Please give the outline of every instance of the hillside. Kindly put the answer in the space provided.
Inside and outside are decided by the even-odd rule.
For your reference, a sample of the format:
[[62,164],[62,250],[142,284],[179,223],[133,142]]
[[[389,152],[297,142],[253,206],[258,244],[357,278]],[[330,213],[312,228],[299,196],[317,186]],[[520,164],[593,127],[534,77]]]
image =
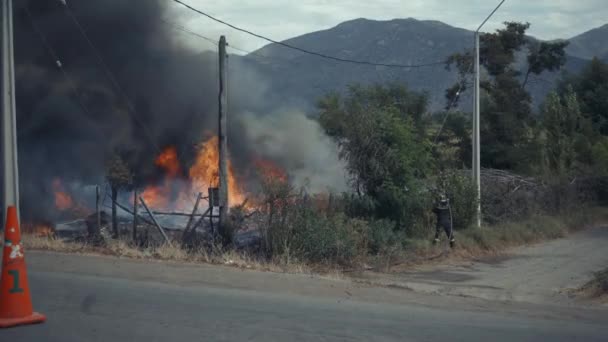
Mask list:
[[[331,90],[343,91],[349,84],[356,83],[396,82],[405,83],[411,88],[428,93],[433,111],[445,107],[444,90],[456,80],[455,73],[446,70],[444,65],[419,68],[394,68],[342,63],[299,52],[276,44],[270,44],[244,57],[238,57],[236,62],[248,65],[267,81],[269,93],[265,101],[270,105],[294,106],[311,110],[320,96]],[[473,32],[436,21],[423,21],[409,18],[384,21],[358,19],[342,23],[331,29],[311,33],[290,39],[284,42],[306,49],[341,58],[379,63],[412,65],[440,61],[450,54],[473,47]],[[559,77],[559,73],[548,73],[532,79],[528,87],[536,104],[540,103]],[[572,51],[580,56],[587,56],[589,51],[594,51],[596,45],[595,32],[579,36]],[[585,63],[585,59],[570,55],[565,70],[575,73]],[[468,107],[472,97],[469,92],[463,94],[462,105]]]
[[590,59],[594,57],[597,57],[601,59],[608,60],[608,24],[591,30],[571,38],[569,47],[567,49],[568,54],[585,59]]

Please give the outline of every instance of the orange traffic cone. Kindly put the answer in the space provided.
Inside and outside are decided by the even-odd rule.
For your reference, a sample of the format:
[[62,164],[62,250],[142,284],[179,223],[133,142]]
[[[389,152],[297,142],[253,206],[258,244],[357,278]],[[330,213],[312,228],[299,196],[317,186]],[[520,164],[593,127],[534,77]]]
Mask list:
[[28,282],[23,248],[21,244],[21,237],[17,214],[16,206],[9,206],[6,213],[5,239],[2,263],[2,272],[0,280],[0,328],[5,328],[20,325],[44,322],[47,317],[33,311]]

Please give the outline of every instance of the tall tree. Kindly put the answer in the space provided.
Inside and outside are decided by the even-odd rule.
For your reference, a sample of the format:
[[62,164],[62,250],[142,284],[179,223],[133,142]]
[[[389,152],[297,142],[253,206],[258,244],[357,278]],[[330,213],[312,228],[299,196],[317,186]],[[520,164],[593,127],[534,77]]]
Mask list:
[[573,75],[565,77],[560,83],[559,90],[561,94],[566,93],[569,86],[573,86],[572,87],[578,96],[583,114],[590,118],[594,127],[596,127],[598,132],[604,136],[608,136],[608,63],[604,63],[595,57],[583,70],[579,75]]
[[583,119],[577,99],[571,88],[562,99],[555,91],[549,94],[542,110],[542,121],[546,136],[543,146],[547,173],[555,176],[559,178],[563,178],[572,174],[577,157],[576,143]]
[[400,86],[374,86],[370,87],[352,86],[347,97],[343,98],[336,94],[329,94],[318,103],[320,113],[319,120],[326,133],[338,143],[341,157],[346,163],[353,188],[360,199],[369,199],[372,203],[372,211],[377,217],[393,219],[400,227],[409,227],[415,212],[416,180],[422,178],[428,171],[430,163],[429,144],[417,134],[417,123],[423,118],[426,108],[425,96],[408,90]]
[[[505,27],[493,33],[482,34],[480,38],[480,65],[487,74],[481,83],[482,93],[482,103],[480,128],[483,147],[481,151],[481,161],[483,166],[496,168],[513,169],[523,168],[531,164],[533,157],[530,153],[531,99],[525,87],[530,74],[539,74],[547,70],[558,70],[566,62],[564,49],[568,42],[538,42],[524,35],[531,25],[527,23],[505,22]],[[447,68],[455,66],[460,76],[458,84],[445,91],[448,103],[457,102],[457,90],[463,91],[471,86],[466,77],[473,72],[473,54],[469,52],[455,54],[448,59]],[[517,65],[518,52],[527,50],[527,65],[523,68]]]
[[442,132],[436,132],[432,131],[432,137],[435,143],[433,151],[437,165],[436,166],[437,170],[470,168],[472,160],[471,147],[471,122],[470,113],[458,112],[447,113],[445,112],[439,112],[434,115],[439,128],[443,127]]

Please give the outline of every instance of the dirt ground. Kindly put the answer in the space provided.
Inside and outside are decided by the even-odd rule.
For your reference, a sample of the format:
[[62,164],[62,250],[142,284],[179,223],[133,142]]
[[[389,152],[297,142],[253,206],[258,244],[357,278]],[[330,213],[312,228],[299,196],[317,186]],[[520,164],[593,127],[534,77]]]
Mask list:
[[467,262],[461,261],[447,261],[441,264],[431,264],[392,270],[392,274],[384,274],[369,272],[357,275],[357,279],[373,283],[406,288],[420,292],[480,298],[494,300],[543,303],[547,302],[569,304],[574,303],[576,290],[580,288],[593,278],[594,273],[603,269],[608,265],[608,227],[603,226],[578,232],[561,239],[513,249],[504,254]]

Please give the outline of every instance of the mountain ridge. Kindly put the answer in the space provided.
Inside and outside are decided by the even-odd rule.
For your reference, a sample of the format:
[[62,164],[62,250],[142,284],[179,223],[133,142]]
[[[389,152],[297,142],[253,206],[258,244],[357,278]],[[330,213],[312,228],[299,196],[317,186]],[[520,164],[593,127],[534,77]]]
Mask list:
[[[284,107],[290,106],[312,111],[317,100],[328,91],[344,91],[348,85],[355,83],[366,84],[393,82],[404,83],[411,89],[426,92],[429,96],[431,110],[439,110],[445,106],[444,91],[458,79],[455,71],[446,70],[444,65],[416,68],[394,68],[337,62],[271,43],[246,56],[240,56],[240,61],[253,68],[268,83],[269,93],[266,100],[271,108],[279,104]],[[447,56],[473,47],[473,31],[452,26],[437,20],[420,20],[412,18],[400,18],[388,20],[377,20],[358,18],[343,22],[331,28],[313,32],[288,39],[282,42],[307,50],[345,59],[382,64],[416,65],[444,60]],[[576,46],[567,50],[568,60],[562,71],[569,72],[578,72],[589,58],[578,57],[586,55],[596,47],[594,37],[608,24],[573,37]],[[560,76],[560,71],[533,77],[528,87],[535,104],[539,104]],[[467,109],[472,96],[469,91],[462,95],[463,109]]]

